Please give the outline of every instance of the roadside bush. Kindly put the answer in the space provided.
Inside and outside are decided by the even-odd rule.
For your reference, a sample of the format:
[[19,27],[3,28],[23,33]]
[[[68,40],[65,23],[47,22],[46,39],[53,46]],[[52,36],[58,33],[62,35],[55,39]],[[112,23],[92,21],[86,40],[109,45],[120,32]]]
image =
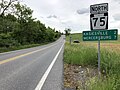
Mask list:
[[65,62],[72,64],[77,64],[85,66],[87,65],[91,65],[96,66],[97,64],[97,50],[93,47],[88,47],[78,44],[74,44],[70,45],[69,43],[66,43],[65,52],[64,50],[65,55],[64,53],[64,58]]

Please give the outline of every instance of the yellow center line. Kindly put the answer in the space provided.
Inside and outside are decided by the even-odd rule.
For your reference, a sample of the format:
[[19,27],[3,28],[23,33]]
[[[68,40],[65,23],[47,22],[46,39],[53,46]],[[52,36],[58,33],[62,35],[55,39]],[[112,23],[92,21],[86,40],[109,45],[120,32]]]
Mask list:
[[52,45],[41,49],[30,52],[16,56],[11,58],[0,61],[0,65],[8,62],[13,61],[17,59],[31,54],[44,50],[53,46],[55,45]]

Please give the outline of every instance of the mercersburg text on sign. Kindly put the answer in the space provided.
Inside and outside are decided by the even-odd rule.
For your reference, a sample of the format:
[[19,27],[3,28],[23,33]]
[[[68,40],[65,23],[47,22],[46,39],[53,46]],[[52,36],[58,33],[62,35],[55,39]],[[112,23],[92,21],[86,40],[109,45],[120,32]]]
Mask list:
[[83,33],[83,41],[98,41],[99,39],[102,40],[117,40],[118,36],[118,30],[116,29],[112,29],[114,30],[102,30],[88,31],[83,31],[82,35]]

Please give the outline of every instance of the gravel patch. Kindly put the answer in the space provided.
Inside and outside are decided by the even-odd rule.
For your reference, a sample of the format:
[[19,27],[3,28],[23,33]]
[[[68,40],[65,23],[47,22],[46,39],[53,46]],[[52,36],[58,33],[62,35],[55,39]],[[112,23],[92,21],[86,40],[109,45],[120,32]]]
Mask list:
[[89,82],[90,78],[92,78],[96,76],[97,76],[98,72],[97,74],[97,69],[96,68],[88,67],[83,67],[78,65],[64,64],[64,87],[67,88],[72,88],[70,89],[65,89],[68,90],[87,90],[87,83]]

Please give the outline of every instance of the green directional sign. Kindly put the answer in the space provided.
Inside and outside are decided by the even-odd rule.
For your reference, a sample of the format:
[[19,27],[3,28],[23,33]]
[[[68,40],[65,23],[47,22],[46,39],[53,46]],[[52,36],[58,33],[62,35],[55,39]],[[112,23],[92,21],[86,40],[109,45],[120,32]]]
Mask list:
[[82,36],[83,34],[83,41],[92,41],[105,40],[117,40],[118,38],[118,30],[117,29],[113,29],[111,30],[101,30],[87,31],[83,31]]

